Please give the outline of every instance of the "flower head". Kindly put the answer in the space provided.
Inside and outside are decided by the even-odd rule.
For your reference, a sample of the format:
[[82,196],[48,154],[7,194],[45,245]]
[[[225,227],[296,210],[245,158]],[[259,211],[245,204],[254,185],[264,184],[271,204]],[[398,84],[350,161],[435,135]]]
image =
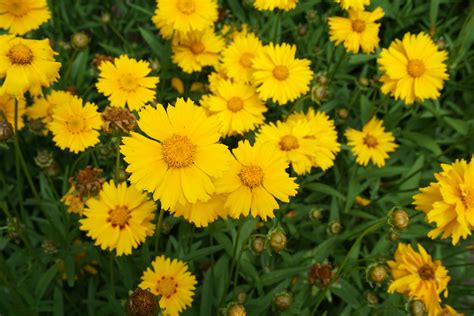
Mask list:
[[124,55],[114,59],[114,63],[107,61],[102,62],[99,67],[100,73],[100,78],[96,85],[99,92],[107,96],[112,106],[121,107],[127,105],[130,110],[138,110],[154,99],[156,94],[155,90],[160,78],[149,76],[151,69],[148,61],[139,61]]
[[28,32],[36,29],[51,18],[51,13],[48,7],[47,0],[0,0],[0,28],[7,29],[10,34],[14,34],[23,35]]
[[100,245],[101,249],[115,250],[117,256],[126,255],[131,254],[133,248],[138,247],[146,238],[154,233],[155,225],[150,222],[154,219],[155,204],[147,198],[146,194],[139,191],[133,187],[129,187],[126,183],[116,185],[111,181],[102,186],[98,199],[94,198],[89,199],[86,203],[87,207],[83,210],[84,219],[80,220],[81,225],[80,229],[87,232],[87,235],[95,240],[95,245]]
[[364,10],[364,6],[366,6],[370,4],[370,0],[335,0],[335,2],[340,4],[341,7],[345,10],[347,10],[352,9],[361,11]]
[[295,8],[297,4],[298,0],[255,0],[254,5],[256,9],[261,10],[269,10],[280,9],[285,11],[289,11]]
[[46,124],[50,123],[53,119],[53,111],[55,107],[60,106],[64,104],[70,103],[74,96],[70,92],[66,91],[53,90],[50,94],[45,97],[38,97],[34,99],[33,105],[27,108],[26,112],[27,118],[34,120],[38,119]]
[[175,208],[170,209],[170,211],[173,215],[177,217],[182,216],[189,222],[193,223],[197,227],[207,227],[211,223],[218,219],[219,217],[224,218],[227,216],[227,212],[224,206],[226,198],[224,195],[218,194],[213,194],[209,200],[205,202],[201,202],[199,201],[195,203],[178,204]]
[[148,268],[142,275],[142,281],[138,286],[143,289],[149,289],[155,295],[160,296],[159,304],[160,308],[164,310],[165,315],[176,316],[187,307],[191,306],[195,289],[197,282],[195,276],[188,271],[187,265],[183,262],[175,259],[171,260],[163,256],[158,256],[152,263],[152,268]]
[[[4,119],[12,125],[13,129],[15,128],[15,98],[6,95],[4,96],[0,96],[0,121],[1,123]],[[22,97],[18,97],[17,100],[18,109],[17,112],[17,125],[18,131],[24,127],[24,121],[23,117],[25,113],[26,103],[25,99]]]
[[394,40],[388,49],[383,49],[378,60],[381,69],[384,74],[381,79],[383,83],[381,89],[383,93],[391,95],[397,99],[401,99],[407,104],[412,104],[415,100],[436,99],[440,97],[440,91],[443,87],[444,81],[448,79],[447,68],[445,61],[447,57],[446,51],[439,51],[436,45],[427,34],[421,33],[414,35],[407,33],[402,40]]
[[352,147],[352,151],[356,158],[356,162],[366,167],[370,159],[377,167],[383,167],[385,164],[385,160],[389,157],[388,154],[394,151],[399,146],[394,142],[395,138],[391,132],[386,132],[382,125],[383,121],[374,117],[363,127],[362,132],[351,128],[345,132],[348,141],[348,145]]

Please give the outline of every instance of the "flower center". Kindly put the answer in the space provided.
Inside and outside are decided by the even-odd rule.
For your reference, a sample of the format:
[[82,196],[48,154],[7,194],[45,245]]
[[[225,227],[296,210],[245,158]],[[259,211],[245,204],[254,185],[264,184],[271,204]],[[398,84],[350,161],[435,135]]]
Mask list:
[[370,135],[365,136],[364,140],[364,144],[370,148],[375,148],[378,144],[378,143],[377,139],[373,136],[369,134]]
[[79,116],[75,115],[70,117],[66,123],[68,130],[72,133],[79,133],[81,132],[85,129],[86,125],[85,119]]
[[31,63],[33,60],[33,54],[30,48],[22,44],[16,44],[9,49],[7,53],[7,56],[10,60],[12,64],[26,65]]
[[422,280],[429,280],[434,279],[434,272],[430,265],[424,264],[418,271],[418,273]]
[[246,53],[243,53],[239,61],[240,65],[244,67],[245,68],[251,68],[252,64],[252,59],[254,56],[254,55],[248,52],[244,52]]
[[177,283],[173,277],[162,276],[157,282],[156,289],[159,295],[163,297],[170,298],[173,293],[174,295],[177,291],[177,287],[178,287]]
[[128,220],[130,219],[130,212],[127,207],[128,206],[116,206],[115,209],[110,210],[109,212],[109,216],[108,220],[112,225],[114,227],[119,226],[121,230],[122,228],[123,230],[124,226],[128,224]]
[[204,44],[200,41],[196,41],[191,44],[190,48],[193,54],[198,55],[196,54],[200,54],[204,52],[205,48]]
[[277,79],[281,81],[287,79],[289,75],[289,72],[287,67],[282,65],[277,65],[273,70],[273,76]]
[[291,135],[286,135],[282,137],[279,143],[280,147],[281,150],[285,151],[289,151],[295,149],[299,147],[298,139],[295,136]]
[[407,65],[407,71],[411,77],[420,77],[425,71],[425,67],[424,62],[418,59],[412,59],[414,60],[410,60]]
[[470,189],[468,188],[464,190],[463,191],[461,195],[462,195],[462,200],[465,207],[465,208],[469,210],[474,209],[474,189]]
[[138,84],[136,78],[133,77],[132,74],[126,74],[119,78],[119,84],[121,88],[122,89],[128,92],[130,92],[134,91],[138,88]]
[[170,168],[180,168],[187,167],[194,163],[194,160],[196,152],[196,146],[187,137],[183,136],[173,135],[172,137],[166,140],[162,144],[162,152],[163,158]]
[[239,176],[243,184],[251,188],[253,188],[262,184],[263,180],[263,171],[261,167],[257,166],[246,166],[241,169]]
[[196,6],[194,0],[178,0],[177,5],[178,10],[182,13],[184,14],[189,15],[195,12],[196,10]]
[[241,111],[244,106],[244,103],[242,99],[238,97],[233,97],[227,101],[227,107],[230,111],[235,112]]
[[352,21],[352,27],[353,31],[360,33],[364,31],[366,26],[366,23],[363,21],[359,19],[357,19]]
[[6,2],[7,6],[7,12],[17,17],[21,17],[25,15],[28,11],[28,9],[27,5],[24,5],[24,1],[17,1],[13,0],[9,5],[8,2]]

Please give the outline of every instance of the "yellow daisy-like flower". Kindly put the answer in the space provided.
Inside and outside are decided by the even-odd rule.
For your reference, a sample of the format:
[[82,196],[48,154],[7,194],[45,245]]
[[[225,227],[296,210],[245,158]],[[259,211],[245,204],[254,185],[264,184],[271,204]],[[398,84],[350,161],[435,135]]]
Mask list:
[[41,87],[48,87],[59,78],[59,69],[62,65],[54,60],[55,53],[50,46],[48,40],[32,40],[14,37],[15,36],[0,36],[0,77],[4,80],[0,90],[0,95],[6,94],[15,96],[22,95],[28,90],[34,96],[41,94]]
[[46,124],[50,123],[53,119],[53,109],[58,106],[62,106],[71,102],[74,97],[70,92],[66,91],[53,90],[48,96],[35,98],[33,105],[27,108],[26,114],[29,119],[39,119]]
[[252,33],[248,33],[248,34],[236,36],[234,40],[222,53],[223,58],[222,59],[223,66],[229,77],[235,80],[244,81],[248,82],[252,80],[252,75],[253,71],[252,64],[252,60],[258,52],[259,53],[262,49],[262,44],[259,38]]
[[246,216],[250,213],[255,217],[259,216],[264,220],[275,217],[273,211],[279,207],[276,199],[285,202],[289,202],[289,197],[296,195],[298,186],[295,182],[295,178],[291,178],[286,171],[288,164],[283,157],[273,146],[256,144],[252,147],[248,141],[241,141],[236,149],[232,151],[236,159],[230,161],[230,169],[226,171],[222,177],[216,180],[216,185],[219,193],[229,193],[225,206],[229,211],[229,215],[237,219],[241,215]]
[[221,131],[224,136],[228,136],[238,134],[243,134],[255,128],[264,122],[264,118],[263,114],[267,109],[263,101],[260,100],[253,86],[240,82],[223,81],[218,83],[215,95],[204,96],[201,100],[201,105],[208,111],[210,115],[217,116],[222,125]]
[[436,316],[463,316],[466,314],[457,312],[454,308],[449,305],[445,305],[441,312]]
[[436,224],[436,228],[429,232],[428,236],[434,239],[441,235],[441,239],[445,239],[451,236],[453,245],[457,244],[461,238],[466,239],[474,228],[474,161],[472,157],[469,163],[465,160],[457,160],[452,164],[441,164],[442,172],[435,174],[436,182],[431,183],[428,187],[420,188],[420,193],[414,196],[414,204],[417,210],[425,212],[427,221]]
[[146,61],[138,61],[125,55],[114,59],[114,63],[107,61],[101,63],[99,67],[100,73],[100,77],[96,85],[99,92],[107,96],[112,106],[121,107],[127,105],[130,110],[138,110],[144,106],[149,102],[154,100],[156,93],[155,89],[159,81],[158,77],[148,76],[151,71],[150,64]]
[[230,80],[229,76],[227,74],[224,69],[223,64],[219,63],[214,67],[215,69],[216,70],[208,75],[209,89],[213,94],[217,94],[218,92],[218,87],[225,81]]
[[0,0],[0,28],[7,29],[10,34],[14,34],[23,35],[29,31],[37,29],[44,23],[50,19],[51,15],[48,7],[47,0]]
[[104,183],[98,199],[94,198],[88,199],[86,203],[87,207],[83,210],[84,219],[80,220],[80,229],[87,232],[87,236],[95,240],[95,245],[100,246],[102,250],[108,249],[116,251],[117,256],[132,254],[132,249],[137,248],[147,237],[153,235],[156,226],[151,221],[153,220],[156,207],[154,202],[149,200],[146,194],[139,191],[133,187],[129,187],[126,183],[121,183],[116,186],[112,180],[109,183]]
[[275,45],[272,43],[268,46],[263,47],[262,51],[255,56],[253,60],[254,74],[253,72],[254,82],[258,87],[257,89],[261,98],[265,100],[271,99],[281,105],[294,100],[303,94],[309,91],[309,86],[313,77],[313,73],[310,68],[310,61],[306,59],[295,59],[296,46],[287,44]]
[[366,6],[370,4],[370,0],[335,0],[335,2],[340,4],[340,5],[344,10],[348,10],[351,9],[362,11],[364,10],[364,6]]
[[[11,124],[14,129],[15,125],[15,98],[8,96],[0,96],[0,121],[3,121],[4,119]],[[26,103],[25,99],[22,96],[16,99],[18,103],[17,118],[17,125],[18,131],[24,127],[24,121],[23,117],[25,113]]]
[[352,147],[352,151],[356,158],[356,162],[361,165],[367,166],[370,159],[377,167],[384,167],[386,158],[389,158],[388,154],[394,151],[399,146],[394,142],[395,138],[391,132],[386,132],[383,126],[383,121],[374,117],[363,127],[362,132],[351,128],[345,131],[345,135],[348,141],[348,145]]
[[212,178],[221,177],[223,171],[228,168],[229,154],[227,147],[218,143],[220,136],[220,124],[217,117],[207,117],[204,109],[195,105],[192,100],[185,101],[179,97],[175,106],[169,105],[166,110],[160,104],[155,108],[147,107],[139,112],[138,126],[144,132],[146,136],[131,132],[131,137],[124,137],[121,149],[124,159],[128,163],[127,172],[131,173],[130,181],[140,189],[153,193],[153,198],[160,201],[163,209],[175,208],[177,204],[195,203],[199,201],[206,202],[216,190]]
[[437,316],[441,310],[439,294],[443,293],[446,298],[448,294],[447,286],[450,280],[448,272],[439,260],[433,261],[431,257],[420,244],[417,245],[419,252],[417,252],[409,245],[400,242],[394,256],[394,260],[387,262],[392,274],[392,281],[389,286],[388,291],[390,293],[398,292],[411,298],[414,298],[422,301],[428,310],[428,316]]
[[443,87],[444,81],[448,79],[447,68],[445,61],[447,58],[447,52],[438,50],[437,46],[427,34],[421,33],[414,35],[408,33],[404,35],[403,40],[394,40],[388,49],[383,49],[378,59],[378,63],[381,69],[384,74],[381,79],[383,83],[381,89],[383,93],[391,95],[397,99],[401,99],[407,104],[412,104],[415,100],[436,99],[440,97],[440,91]]
[[187,203],[183,205],[179,204],[173,209],[169,210],[173,215],[177,217],[182,216],[189,222],[193,223],[197,227],[207,227],[209,223],[211,223],[218,219],[219,217],[224,218],[227,216],[227,212],[224,206],[226,198],[224,195],[218,194],[213,194],[209,200],[205,202]]
[[256,9],[261,10],[269,10],[280,9],[285,11],[289,11],[295,8],[297,4],[298,0],[255,0],[254,5]]
[[223,49],[225,45],[224,41],[220,36],[216,35],[212,29],[207,29],[203,31],[194,31],[189,33],[181,39],[173,43],[172,48],[173,53],[172,58],[173,62],[177,64],[184,72],[191,73],[196,71],[200,71],[206,66],[215,66],[219,63],[220,53]]
[[218,18],[218,6],[216,0],[157,0],[157,7],[152,21],[159,27],[165,25],[169,25],[174,30],[181,33],[187,33],[193,31],[200,31],[211,27]]
[[184,309],[191,306],[195,289],[197,284],[196,277],[188,271],[188,267],[186,263],[175,259],[171,260],[163,256],[158,256],[152,263],[152,268],[148,268],[142,275],[142,281],[139,285],[140,288],[145,290],[149,289],[154,295],[160,296],[159,304],[161,309],[164,310],[164,315],[175,316],[179,315]]
[[53,119],[49,126],[50,131],[53,133],[53,140],[57,146],[64,150],[66,148],[75,153],[83,151],[87,148],[93,146],[99,142],[99,130],[102,124],[102,120],[100,115],[97,110],[97,106],[92,103],[86,103],[83,107],[83,100],[77,97],[72,97],[70,102],[54,108],[53,111]]
[[344,43],[343,44],[347,51],[354,53],[358,53],[361,48],[364,53],[373,53],[377,46],[378,48],[379,40],[378,32],[379,33],[380,24],[375,22],[384,16],[384,11],[379,6],[373,12],[365,11],[349,10],[349,18],[339,17],[330,17],[328,22],[329,26],[330,40],[338,44]]

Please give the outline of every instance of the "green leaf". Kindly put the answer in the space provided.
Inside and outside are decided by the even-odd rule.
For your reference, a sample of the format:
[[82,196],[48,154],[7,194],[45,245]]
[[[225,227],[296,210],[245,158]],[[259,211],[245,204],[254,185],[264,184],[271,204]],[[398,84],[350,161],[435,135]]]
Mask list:
[[362,296],[358,290],[347,281],[343,279],[340,279],[338,283],[339,286],[335,286],[331,287],[331,292],[342,299],[345,302],[354,308],[358,308],[360,305],[364,303],[364,300]]
[[369,101],[368,97],[364,94],[363,93],[360,97],[361,120],[362,124],[363,124],[367,123],[372,116],[373,114],[373,106],[371,102]]
[[143,28],[139,27],[139,31],[146,43],[149,45],[153,52],[155,54],[159,57],[162,57],[163,47],[159,42],[157,36],[153,34],[149,31]]
[[411,141],[418,146],[426,149],[429,150],[437,156],[441,155],[442,151],[441,149],[434,139],[429,136],[425,134],[415,132],[403,131],[402,134],[404,138],[409,140]]
[[56,264],[54,264],[43,274],[41,276],[39,280],[36,285],[35,292],[36,299],[39,301],[44,295],[46,291],[51,284],[54,278],[57,274],[58,272],[58,268]]
[[321,183],[310,183],[303,186],[306,188],[313,191],[322,193],[324,194],[333,196],[339,199],[344,200],[346,199],[344,195],[343,195],[335,189],[328,185]]
[[267,286],[273,284],[290,277],[296,274],[298,274],[306,270],[307,270],[308,267],[304,266],[305,267],[299,267],[282,269],[269,272],[270,273],[264,274],[261,278],[261,282],[263,286]]
[[241,22],[245,22],[246,21],[246,17],[245,12],[240,4],[238,0],[229,0],[227,1],[229,5],[229,6],[231,9],[232,14],[236,16]]
[[53,309],[54,307],[53,314],[55,316],[62,316],[64,315],[64,311],[63,296],[62,289],[58,287],[55,287],[54,292],[53,300],[54,302]]
[[459,119],[448,117],[444,117],[444,119],[448,125],[452,127],[455,130],[462,135],[467,135],[469,131],[469,125],[466,121]]

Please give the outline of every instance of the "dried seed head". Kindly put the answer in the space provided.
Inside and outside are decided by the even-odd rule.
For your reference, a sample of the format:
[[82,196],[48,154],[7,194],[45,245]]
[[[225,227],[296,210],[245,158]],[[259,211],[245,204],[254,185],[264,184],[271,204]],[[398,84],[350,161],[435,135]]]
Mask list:
[[159,307],[158,301],[156,296],[152,294],[149,290],[145,290],[138,288],[130,295],[127,305],[127,311],[130,316],[154,316],[157,314]]
[[73,178],[72,176],[69,180],[71,186],[74,185],[79,196],[85,196],[89,197],[97,195],[101,189],[105,179],[101,177],[102,173],[102,169],[98,168],[95,168],[91,166],[87,166],[87,167],[77,172]]
[[311,285],[315,285],[319,287],[320,288],[324,288],[328,286],[332,279],[334,275],[331,264],[325,264],[315,263],[310,267],[308,275],[308,281]]
[[107,133],[112,133],[113,131],[118,129],[128,134],[131,131],[136,127],[136,118],[129,110],[125,108],[111,107],[107,107],[101,115],[103,121],[102,130]]
[[58,251],[58,250],[55,244],[50,240],[44,240],[41,245],[43,252],[48,255],[52,255],[57,253]]
[[0,117],[0,141],[2,141],[3,142],[8,140],[13,137],[14,133],[14,129],[12,125],[8,121],[4,120]]
[[96,54],[93,59],[92,62],[93,65],[97,68],[99,67],[101,63],[106,61],[113,62],[113,57],[107,55],[101,54]]
[[48,168],[54,161],[52,152],[51,152],[47,150],[39,150],[34,158],[34,160],[37,166],[41,168]]

